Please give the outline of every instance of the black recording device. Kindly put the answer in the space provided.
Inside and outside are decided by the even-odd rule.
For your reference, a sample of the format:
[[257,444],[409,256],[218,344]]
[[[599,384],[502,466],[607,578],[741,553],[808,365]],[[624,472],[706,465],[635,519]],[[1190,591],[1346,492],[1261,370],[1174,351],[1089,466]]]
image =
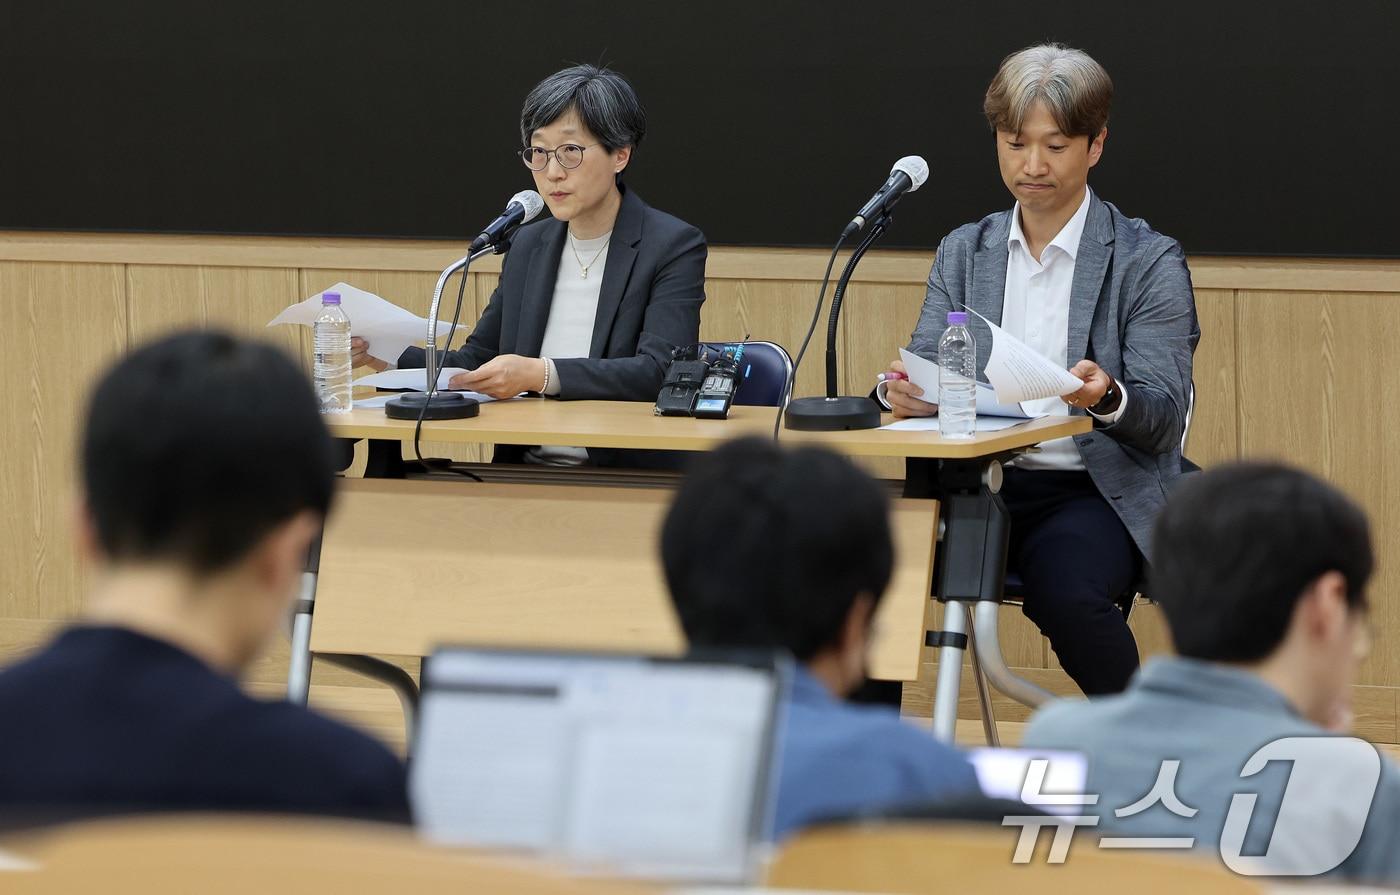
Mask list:
[[744,349],[743,344],[724,346],[715,360],[710,364],[710,368],[697,394],[694,409],[694,417],[725,419],[742,379],[739,372]]
[[725,345],[716,350],[702,343],[675,350],[653,412],[661,416],[688,416],[725,419],[741,382],[741,363],[744,349],[742,344]]

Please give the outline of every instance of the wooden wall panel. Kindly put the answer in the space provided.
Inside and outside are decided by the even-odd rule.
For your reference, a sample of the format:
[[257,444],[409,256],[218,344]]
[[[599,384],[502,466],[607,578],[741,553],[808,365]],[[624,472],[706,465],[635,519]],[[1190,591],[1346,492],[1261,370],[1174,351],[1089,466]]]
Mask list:
[[1244,457],[1281,459],[1324,476],[1354,497],[1368,512],[1380,561],[1371,586],[1373,623],[1379,633],[1374,652],[1361,671],[1362,683],[1400,685],[1400,655],[1393,632],[1400,632],[1400,604],[1392,597],[1400,587],[1400,566],[1396,552],[1396,532],[1400,530],[1400,454],[1394,449],[1394,408],[1400,405],[1400,367],[1391,362],[1400,339],[1400,302],[1391,294],[1239,291],[1238,295],[1239,391],[1241,452]]
[[907,345],[919,317],[925,293],[923,284],[874,284],[858,283],[850,286],[842,312],[844,335],[842,350],[842,364],[853,394],[863,394],[874,388],[876,375],[887,369],[890,362],[898,359],[898,349]]
[[1236,354],[1235,295],[1233,290],[1196,289],[1195,296],[1202,337],[1194,358],[1195,406],[1186,452],[1188,457],[1203,467],[1238,458],[1239,453],[1238,415],[1236,372]]
[[[702,340],[739,340],[748,337],[773,341],[784,346],[796,358],[812,318],[819,284],[802,281],[711,280],[706,283],[707,298],[702,308],[701,335]],[[824,355],[825,351],[826,318],[825,309],[798,373],[794,396],[825,395]],[[844,388],[844,378],[838,369],[839,385]]]
[[269,328],[266,324],[288,305],[300,300],[296,271],[276,268],[260,269],[131,265],[125,269],[131,327],[130,338],[133,346],[180,328],[191,327],[216,327],[276,344],[304,362],[301,327],[284,326]]
[[53,619],[71,616],[81,605],[83,575],[75,556],[72,528],[76,494],[76,445],[92,382],[127,343],[126,299],[121,266],[107,265],[0,262],[0,333],[4,333],[5,349],[0,355],[0,370],[9,395],[0,447],[0,483],[3,487],[0,515],[0,617]]
[[[265,330],[264,323],[283,307],[343,279],[425,314],[439,267],[456,253],[439,245],[386,241],[0,234],[0,328],[7,340],[2,362],[14,408],[0,437],[0,490],[0,655],[21,653],[79,605],[82,581],[67,528],[78,417],[92,376],[127,346],[179,326],[217,324],[273,340],[308,356],[301,329]],[[1400,470],[1389,446],[1389,409],[1400,395],[1400,373],[1387,362],[1400,330],[1400,266],[1392,263],[1192,258],[1203,338],[1196,360],[1197,408],[1188,454],[1209,465],[1237,456],[1281,458],[1323,474],[1357,497],[1372,515],[1380,564],[1373,588],[1377,651],[1362,673],[1371,686],[1356,691],[1366,731],[1394,738],[1400,663],[1387,634],[1400,630],[1400,609],[1386,596],[1397,582],[1393,531],[1400,522]],[[789,250],[716,248],[712,253],[702,327],[704,338],[769,337],[796,351],[810,319],[824,256]],[[846,299],[841,338],[841,391],[863,393],[914,327],[930,258],[921,253],[872,253]],[[1035,679],[1063,688],[1066,679],[1035,629],[1014,609],[1003,610],[1000,629],[1009,660]],[[1158,608],[1139,605],[1132,623],[1145,656],[1170,649]],[[470,279],[465,322],[474,323],[499,278],[496,259],[485,259]],[[822,392],[825,308],[796,391],[801,396]],[[278,649],[252,675],[260,686],[277,687],[283,658]],[[321,688],[354,688],[355,678],[322,670],[317,679]],[[900,463],[874,468],[881,475],[902,475]],[[487,449],[472,447],[460,459],[483,459]]]

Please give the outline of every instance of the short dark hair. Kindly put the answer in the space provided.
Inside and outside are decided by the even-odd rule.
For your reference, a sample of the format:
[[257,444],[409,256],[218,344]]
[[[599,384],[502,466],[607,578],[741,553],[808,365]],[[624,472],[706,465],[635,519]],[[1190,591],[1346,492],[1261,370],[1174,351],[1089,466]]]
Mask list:
[[887,499],[880,485],[845,458],[814,446],[787,450],[760,438],[747,438],[726,444],[693,462],[666,517],[660,540],[666,579],[683,628],[693,647],[784,647],[803,662],[837,642],[842,626],[858,596],[865,593],[878,602],[890,581],[894,559]]
[[91,396],[81,448],[81,471],[88,505],[102,550],[115,561],[171,561],[200,575],[234,564],[274,527],[304,509],[324,515],[331,505],[334,475],[332,444],[306,373],[275,347],[217,332],[201,331],[172,335],[136,349],[103,376]]
[[1374,567],[1368,522],[1363,511],[1336,488],[1305,472],[1279,464],[1250,462],[1225,465],[1189,478],[1172,493],[1156,525],[1148,592],[1163,607],[1178,654],[1198,659],[1227,662],[1252,662],[1264,659],[1282,645],[1298,600],[1307,587],[1325,572],[1338,571],[1345,580],[1349,606],[1365,609],[1365,589]]
[[623,147],[640,145],[646,131],[646,113],[630,83],[618,72],[589,65],[577,65],[552,74],[534,87],[525,100],[521,114],[522,145],[528,146],[535,131],[556,121],[570,111],[575,111],[584,125],[609,153]]

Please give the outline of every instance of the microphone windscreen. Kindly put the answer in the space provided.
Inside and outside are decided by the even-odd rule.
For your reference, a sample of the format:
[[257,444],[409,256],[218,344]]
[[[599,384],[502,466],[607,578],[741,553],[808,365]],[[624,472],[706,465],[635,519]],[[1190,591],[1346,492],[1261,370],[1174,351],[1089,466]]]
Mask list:
[[518,203],[525,209],[522,224],[533,220],[542,210],[544,206],[543,199],[537,191],[527,190],[515,194],[508,204],[513,203]]
[[923,158],[918,156],[907,156],[897,161],[891,169],[891,174],[900,171],[906,174],[912,182],[908,192],[916,191],[927,179],[929,172],[929,166]]

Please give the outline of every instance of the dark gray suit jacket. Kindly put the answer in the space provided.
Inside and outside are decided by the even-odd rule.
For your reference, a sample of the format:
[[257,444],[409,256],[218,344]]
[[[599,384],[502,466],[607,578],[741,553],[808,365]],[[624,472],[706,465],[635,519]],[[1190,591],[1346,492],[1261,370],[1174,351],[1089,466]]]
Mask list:
[[[1067,356],[1071,364],[1087,357],[1124,385],[1128,404],[1122,417],[1112,425],[1095,424],[1093,432],[1074,438],[1090,477],[1124,523],[1144,556],[1150,560],[1150,530],[1172,484],[1181,474],[1181,445],[1191,392],[1193,354],[1200,337],[1190,276],[1180,244],[1093,196],[1076,260],[1072,285]],[[908,350],[935,359],[947,312],[967,306],[997,324],[1001,325],[1012,211],[1003,211],[957,229],[942,241],[929,277],[927,295]],[[979,376],[983,376],[991,347],[990,329],[974,315],[971,324],[977,348]]]
[[[610,242],[588,358],[555,358],[560,384],[559,399],[655,400],[674,348],[698,342],[707,248],[703,234],[691,225],[648,206],[633,192],[623,187],[622,201]],[[445,355],[440,365],[473,369],[502,353],[539,357],[567,232],[566,222],[550,219],[521,227],[506,255],[498,288],[465,345]],[[590,451],[590,459],[602,465],[641,460],[636,452]],[[399,367],[424,367],[424,350],[413,346],[399,358]],[[518,461],[520,450],[497,449],[497,461]]]

